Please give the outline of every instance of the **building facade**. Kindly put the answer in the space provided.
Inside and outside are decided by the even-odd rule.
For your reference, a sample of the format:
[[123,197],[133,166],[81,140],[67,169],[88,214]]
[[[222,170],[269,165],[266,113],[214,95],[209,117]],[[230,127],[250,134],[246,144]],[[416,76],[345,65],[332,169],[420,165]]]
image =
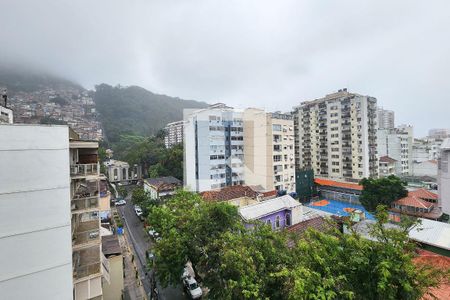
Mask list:
[[206,109],[198,110],[192,112],[186,117],[184,131],[184,185],[194,191],[200,192],[235,185],[240,185],[244,183],[244,151],[242,111],[238,111],[223,104],[216,104]]
[[450,158],[450,139],[446,139],[441,146],[441,153],[438,165],[438,178],[439,200],[439,207],[441,207],[443,212],[450,215],[450,164],[449,166]]
[[383,109],[381,106],[377,111],[378,117],[378,127],[381,129],[394,129],[395,127],[395,115],[394,111],[390,110]]
[[71,181],[70,185],[71,207],[72,219],[71,217],[72,233],[72,255],[74,294],[73,297],[75,300],[82,299],[102,299],[102,276],[108,280],[109,270],[108,262],[104,256],[101,249],[100,224],[100,168],[98,160],[98,142],[84,141],[80,140],[76,134],[71,130],[70,139],[70,173]]
[[72,257],[69,162],[69,139],[67,126],[16,124],[18,125],[0,125],[0,267],[0,299],[73,299],[72,273]]
[[378,177],[377,138],[377,102],[375,98],[348,92],[344,89],[316,100],[303,102],[293,110],[296,142],[295,149],[297,169],[312,169],[316,177],[321,177],[351,181],[357,181],[366,177]]
[[141,166],[138,165],[130,166],[127,162],[110,159],[103,163],[106,168],[106,171],[109,182],[114,183],[127,184],[134,183],[138,181],[142,178],[142,171]]
[[174,145],[181,144],[183,143],[184,129],[184,121],[178,121],[176,122],[168,123],[164,129],[165,131],[165,146],[166,148],[170,148],[174,146]]
[[440,128],[442,129],[430,129],[428,134],[428,138],[435,139],[442,139],[449,138],[450,136],[450,129],[444,129]]
[[413,127],[411,126],[402,125],[400,127],[392,129],[379,129],[377,133],[377,150],[379,156],[387,156],[397,161],[395,175],[402,176],[412,175],[412,160],[413,138]]
[[379,158],[379,176],[382,177],[387,177],[391,175],[396,175],[396,172],[398,168],[398,161],[388,156],[383,156]]
[[244,122],[244,143],[245,181],[247,185],[260,185],[266,190],[286,191],[288,193],[295,192],[295,168],[294,145],[294,127],[292,115],[277,113],[267,113],[263,110],[257,109],[246,109],[243,116]]
[[144,191],[148,193],[151,199],[155,199],[153,200],[169,197],[175,194],[176,190],[182,187],[182,182],[176,178],[172,176],[163,177],[144,179]]

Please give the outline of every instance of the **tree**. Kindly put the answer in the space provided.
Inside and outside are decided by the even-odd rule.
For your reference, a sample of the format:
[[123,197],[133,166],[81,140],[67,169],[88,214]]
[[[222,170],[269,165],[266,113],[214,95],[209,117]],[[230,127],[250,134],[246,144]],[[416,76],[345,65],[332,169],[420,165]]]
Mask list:
[[157,275],[163,285],[178,284],[184,264],[189,261],[210,291],[208,295],[210,299],[419,299],[429,286],[435,286],[440,278],[437,272],[428,268],[418,268],[412,262],[416,245],[409,241],[407,232],[412,223],[402,223],[399,229],[385,227],[387,216],[386,208],[380,208],[377,214],[378,221],[371,229],[372,240],[364,238],[354,231],[349,234],[343,234],[332,226],[328,232],[319,232],[309,228],[303,238],[292,239],[294,244],[292,248],[288,248],[288,235],[284,232],[273,231],[270,226],[256,222],[253,227],[248,228],[242,223],[235,207],[225,203],[211,203],[203,201],[198,195],[184,191],[180,191],[164,205],[153,207],[151,216],[148,220],[157,231],[161,233],[162,239],[156,243],[156,263]]
[[311,298],[318,299],[420,299],[431,285],[436,287],[443,275],[428,267],[416,267],[412,260],[416,246],[408,237],[408,231],[411,225],[411,219],[402,223],[400,228],[385,227],[388,220],[388,213],[386,207],[380,205],[377,210],[377,221],[370,230],[371,240],[362,237],[354,231],[349,234],[344,234],[336,230],[326,233],[308,230],[305,237],[298,242],[294,250],[297,265],[291,270],[286,269],[281,275],[286,279],[285,290],[289,299]]
[[362,179],[359,184],[364,187],[359,199],[361,203],[367,211],[371,212],[375,212],[378,205],[384,205],[390,207],[391,203],[399,199],[407,196],[406,183],[399,178],[393,175],[386,177],[377,179],[373,178],[365,179],[367,178]]
[[117,191],[120,197],[125,198],[128,194],[128,192],[126,188],[122,186],[119,186],[117,189]]

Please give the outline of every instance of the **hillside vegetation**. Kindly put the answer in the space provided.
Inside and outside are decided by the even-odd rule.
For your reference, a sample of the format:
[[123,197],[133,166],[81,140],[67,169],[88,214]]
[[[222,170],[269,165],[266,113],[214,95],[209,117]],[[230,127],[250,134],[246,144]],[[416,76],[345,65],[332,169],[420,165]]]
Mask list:
[[207,103],[190,100],[185,100],[168,96],[155,94],[143,88],[137,86],[123,87],[118,86],[114,87],[106,84],[101,84],[96,86],[94,95],[94,99],[108,142],[112,144],[117,143],[120,139],[120,135],[134,135],[149,136],[154,135],[168,123],[183,119],[183,109],[188,108],[202,108],[207,107]]

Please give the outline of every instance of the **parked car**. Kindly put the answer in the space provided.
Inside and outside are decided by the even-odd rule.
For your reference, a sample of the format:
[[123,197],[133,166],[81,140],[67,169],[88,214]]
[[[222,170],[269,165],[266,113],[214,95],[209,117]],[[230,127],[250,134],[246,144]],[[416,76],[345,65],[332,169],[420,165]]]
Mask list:
[[148,234],[152,237],[156,239],[159,238],[159,233],[157,232],[153,229],[152,229],[148,231]]
[[195,279],[193,277],[189,276],[188,276],[183,279],[183,283],[185,288],[189,295],[192,299],[197,299],[201,298],[202,294],[202,290]]
[[120,199],[122,200],[119,200],[115,202],[115,206],[121,206],[126,205],[126,201],[124,199]]
[[136,215],[139,217],[143,214],[142,209],[137,205],[135,205],[134,208]]

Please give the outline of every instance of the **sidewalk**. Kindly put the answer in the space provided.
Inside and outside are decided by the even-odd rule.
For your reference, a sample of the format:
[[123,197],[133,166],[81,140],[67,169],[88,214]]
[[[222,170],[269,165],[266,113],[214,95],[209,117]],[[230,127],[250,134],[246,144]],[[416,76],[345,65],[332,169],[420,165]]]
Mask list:
[[135,275],[138,273],[135,262],[133,258],[133,253],[129,246],[128,242],[125,235],[119,235],[119,241],[122,249],[124,262],[124,271],[125,275],[124,282],[124,300],[147,300],[146,294],[139,277]]

